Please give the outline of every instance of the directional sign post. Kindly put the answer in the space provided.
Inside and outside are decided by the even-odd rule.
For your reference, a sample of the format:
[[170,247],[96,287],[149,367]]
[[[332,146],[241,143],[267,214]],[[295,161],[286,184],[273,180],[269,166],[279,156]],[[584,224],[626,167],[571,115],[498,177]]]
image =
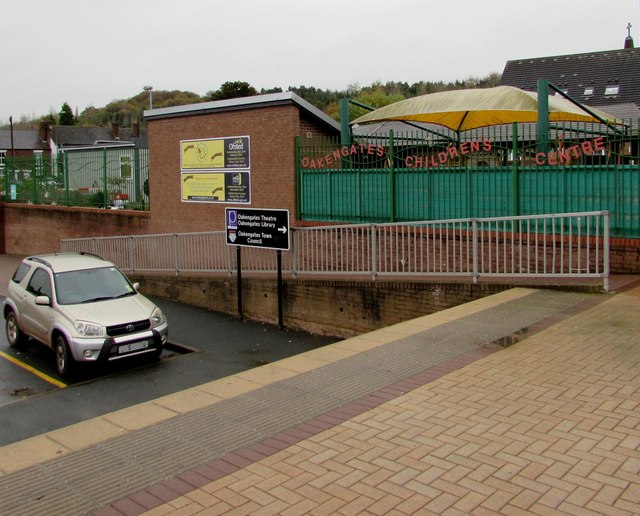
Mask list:
[[231,245],[286,250],[290,250],[289,227],[289,210],[283,210],[234,208],[226,208],[226,225],[227,243]]
[[242,318],[241,247],[250,247],[272,249],[277,250],[277,278],[278,300],[278,326],[283,329],[283,310],[282,265],[281,250],[290,250],[289,225],[289,210],[256,209],[244,208],[225,208],[225,221],[227,244],[237,246],[237,276],[238,310],[240,321]]

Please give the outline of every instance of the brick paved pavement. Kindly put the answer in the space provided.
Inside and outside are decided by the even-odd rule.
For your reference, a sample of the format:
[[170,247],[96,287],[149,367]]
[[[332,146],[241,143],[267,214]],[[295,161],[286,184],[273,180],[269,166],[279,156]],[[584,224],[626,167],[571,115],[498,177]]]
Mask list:
[[[640,286],[612,296],[585,295],[553,308],[554,317],[531,318],[524,334],[512,332],[503,336],[523,340],[504,350],[494,345],[473,345],[404,377],[316,414],[292,426],[279,427],[250,444],[164,478],[99,510],[96,514],[486,514],[640,514]],[[442,341],[460,325],[476,325],[455,338],[466,341],[477,336],[491,313],[489,328],[497,327],[501,310],[506,321],[523,315],[512,307],[536,308],[541,291],[518,289],[338,344],[225,380],[88,424],[101,431],[81,450],[70,450],[71,430],[47,436],[47,442],[31,463],[24,455],[37,447],[38,439],[0,449],[0,466],[9,480],[31,470],[32,480],[62,463],[61,458],[43,462],[48,452],[72,459],[104,443],[105,436],[115,439],[123,432],[132,439],[148,429],[178,422],[183,416],[237,400],[266,386],[282,390],[312,371],[383,352],[411,334]],[[154,423],[149,426],[131,419],[147,414]],[[546,303],[567,295],[557,293],[544,297]],[[170,410],[172,415],[162,415],[160,409]],[[119,430],[106,430],[107,422]]]
[[495,514],[640,514],[640,308],[640,288],[634,288],[544,330],[511,347],[481,359],[282,450],[150,510],[148,514],[234,513],[239,514]]

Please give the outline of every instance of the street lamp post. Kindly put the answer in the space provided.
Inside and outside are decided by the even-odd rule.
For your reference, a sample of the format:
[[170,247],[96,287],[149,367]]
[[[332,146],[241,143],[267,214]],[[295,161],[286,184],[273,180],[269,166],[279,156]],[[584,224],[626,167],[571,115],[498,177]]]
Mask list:
[[148,85],[143,87],[143,90],[149,92],[149,109],[152,109],[152,94],[153,86]]
[[11,155],[13,159],[15,156],[14,139],[13,118],[11,115],[9,118],[10,127],[10,131],[11,151]]

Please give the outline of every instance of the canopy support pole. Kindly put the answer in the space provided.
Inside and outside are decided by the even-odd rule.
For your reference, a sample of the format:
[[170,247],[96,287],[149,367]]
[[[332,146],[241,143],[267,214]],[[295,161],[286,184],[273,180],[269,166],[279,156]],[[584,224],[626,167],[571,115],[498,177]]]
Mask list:
[[340,111],[341,137],[341,145],[345,146],[351,144],[351,136],[349,120],[349,104],[350,100],[347,98],[341,98],[339,103]]
[[609,121],[603,118],[589,108],[588,106],[584,105],[556,86],[552,83],[548,83],[548,87],[566,99],[598,120],[604,125],[610,128],[619,133],[625,133],[622,131]]
[[547,154],[548,150],[549,126],[549,98],[548,100],[549,82],[545,79],[538,79],[537,84],[538,115],[537,126],[537,152]]

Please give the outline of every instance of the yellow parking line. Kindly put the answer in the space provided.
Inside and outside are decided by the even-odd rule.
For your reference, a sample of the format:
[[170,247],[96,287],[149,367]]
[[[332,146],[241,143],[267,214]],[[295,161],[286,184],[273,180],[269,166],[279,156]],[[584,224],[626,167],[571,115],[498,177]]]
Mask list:
[[40,378],[57,387],[62,388],[67,387],[67,384],[63,383],[32,367],[1,351],[0,352],[0,357],[4,358],[18,366],[32,373]]

